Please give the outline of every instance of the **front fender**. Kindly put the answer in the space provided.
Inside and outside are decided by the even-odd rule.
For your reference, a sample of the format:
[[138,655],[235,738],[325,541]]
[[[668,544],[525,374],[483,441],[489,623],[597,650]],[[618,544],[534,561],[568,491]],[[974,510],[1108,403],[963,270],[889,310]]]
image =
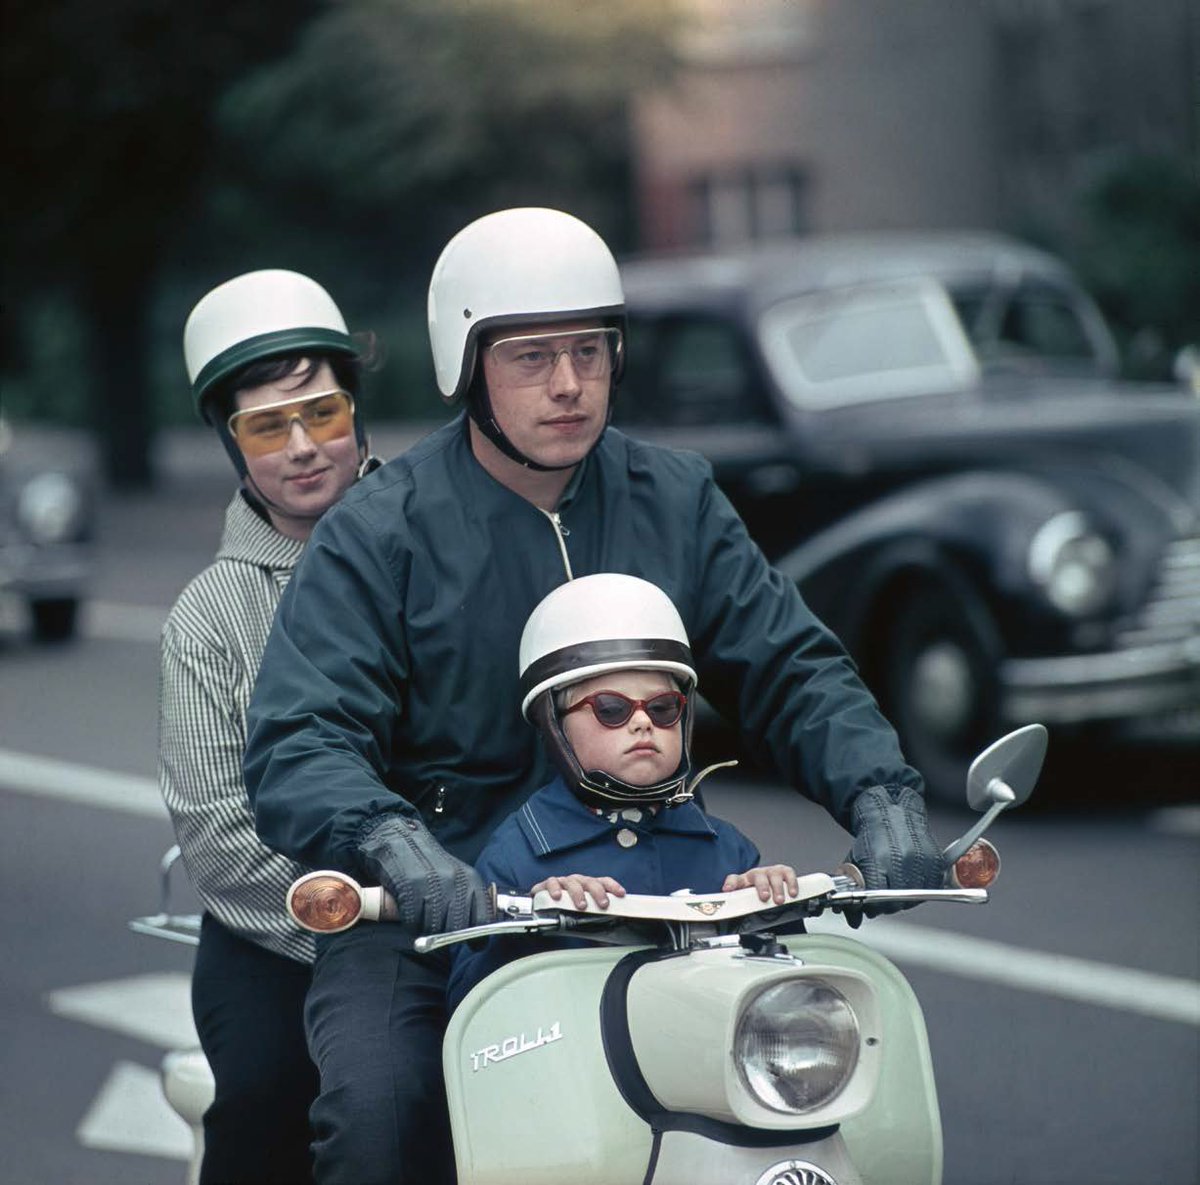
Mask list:
[[1049,517],[1075,505],[1065,491],[1027,473],[979,471],[925,480],[852,513],[804,542],[777,562],[779,569],[799,586],[813,609],[829,624],[849,648],[854,651],[881,592],[902,573],[934,575],[957,586],[962,596],[987,609],[994,620],[1004,616],[1003,603],[1027,592],[1026,557],[1031,536]]

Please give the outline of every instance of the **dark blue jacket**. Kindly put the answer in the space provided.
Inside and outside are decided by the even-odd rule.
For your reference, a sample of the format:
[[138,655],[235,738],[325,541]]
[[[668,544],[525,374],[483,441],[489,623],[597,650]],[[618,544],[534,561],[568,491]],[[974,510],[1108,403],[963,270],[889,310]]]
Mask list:
[[[551,876],[573,874],[614,877],[629,893],[665,895],[685,887],[697,893],[719,892],[728,873],[747,871],[761,862],[757,847],[731,824],[706,814],[694,802],[654,813],[630,807],[616,813],[616,821],[588,810],[559,777],[536,793],[497,829],[482,851],[476,865],[485,884],[493,883],[503,892],[526,894],[533,885]],[[549,946],[512,938],[490,940],[476,952],[462,945],[455,947],[448,989],[449,1006],[454,1007],[474,984],[507,961]]]
[[[259,833],[270,846],[306,864],[364,875],[356,854],[360,834],[384,812],[418,810],[448,851],[472,863],[492,830],[556,772],[518,709],[518,643],[527,616],[542,598],[568,578],[551,517],[492,478],[475,460],[461,416],[354,486],[318,523],[279,606],[249,711],[245,774]],[[830,810],[844,826],[859,790],[878,784],[922,785],[840,644],[810,613],[793,585],[768,564],[698,455],[643,445],[610,428],[567,489],[557,508],[574,576],[611,571],[637,575],[662,587],[678,607],[697,659],[702,693],[784,778]]]

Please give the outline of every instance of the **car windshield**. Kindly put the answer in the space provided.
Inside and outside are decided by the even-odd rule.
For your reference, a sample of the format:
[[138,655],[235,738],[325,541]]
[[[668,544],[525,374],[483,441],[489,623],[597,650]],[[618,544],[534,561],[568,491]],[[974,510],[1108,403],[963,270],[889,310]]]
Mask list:
[[955,390],[978,379],[978,366],[955,310],[943,288],[932,280],[920,279],[812,293],[788,299],[773,306],[761,317],[759,331],[764,353],[784,394],[800,408],[815,409],[866,401]]

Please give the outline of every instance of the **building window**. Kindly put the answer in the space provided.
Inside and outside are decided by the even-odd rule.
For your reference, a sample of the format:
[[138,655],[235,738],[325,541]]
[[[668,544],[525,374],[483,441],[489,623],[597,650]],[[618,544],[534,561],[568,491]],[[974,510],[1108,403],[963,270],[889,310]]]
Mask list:
[[692,221],[698,232],[700,245],[722,248],[782,235],[803,233],[807,228],[804,210],[805,178],[802,169],[793,165],[759,166],[708,173],[695,179],[690,186],[694,215]]

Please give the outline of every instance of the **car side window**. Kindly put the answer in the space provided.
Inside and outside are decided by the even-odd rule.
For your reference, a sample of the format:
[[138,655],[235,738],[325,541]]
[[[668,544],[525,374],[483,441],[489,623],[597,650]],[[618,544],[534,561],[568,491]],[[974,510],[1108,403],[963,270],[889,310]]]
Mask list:
[[1066,294],[1044,285],[1024,285],[1013,295],[1001,322],[998,343],[1002,350],[1013,350],[1055,359],[1084,360],[1092,357],[1093,349],[1080,316]]
[[759,423],[768,421],[764,394],[754,379],[744,347],[734,325],[716,318],[689,318],[669,321],[661,326],[659,339],[658,396],[671,424],[678,426]]

